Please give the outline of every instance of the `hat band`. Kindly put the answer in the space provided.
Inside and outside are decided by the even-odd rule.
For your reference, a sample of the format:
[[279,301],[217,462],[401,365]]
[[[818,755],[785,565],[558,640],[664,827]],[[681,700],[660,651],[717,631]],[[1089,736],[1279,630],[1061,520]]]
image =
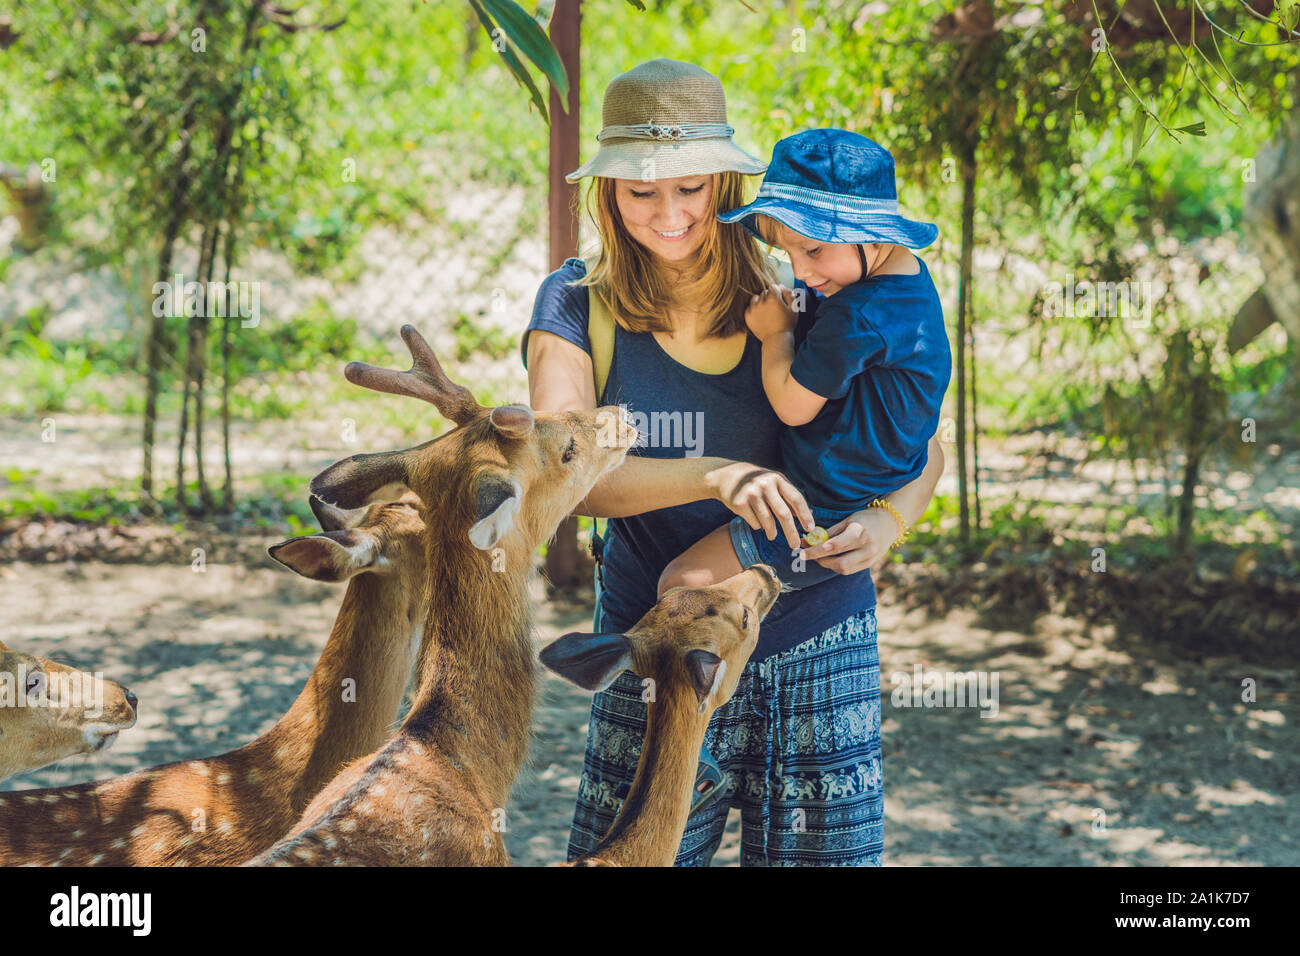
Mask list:
[[641,124],[606,126],[597,136],[598,141],[613,138],[632,138],[668,141],[709,138],[727,138],[733,135],[735,129],[728,124],[711,123],[660,124],[651,122]]
[[771,182],[763,182],[755,199],[787,199],[820,208],[835,210],[845,210],[865,213],[882,212],[897,215],[899,208],[898,200],[861,197],[840,194],[798,186]]

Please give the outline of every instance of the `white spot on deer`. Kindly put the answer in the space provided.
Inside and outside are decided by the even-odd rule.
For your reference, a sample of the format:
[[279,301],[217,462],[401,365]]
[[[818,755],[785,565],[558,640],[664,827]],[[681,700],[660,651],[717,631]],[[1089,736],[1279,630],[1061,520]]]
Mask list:
[[254,784],[258,782],[260,778],[257,770],[254,769],[249,771],[246,776],[246,781],[250,784]]
[[139,825],[133,828],[130,835],[133,837],[137,837],[143,835],[147,831],[147,827],[144,825]]
[[49,793],[43,797],[44,801],[48,804],[52,804],[58,802],[60,798],[57,793]]
[[194,761],[189,764],[190,769],[201,776],[206,776],[210,775],[210,768],[205,764],[198,761]]
[[309,861],[313,859],[314,855],[311,850],[305,847],[295,850],[295,854],[300,860]]
[[230,773],[223,773],[218,776],[216,781],[218,785],[226,785],[230,783],[232,778]]
[[233,826],[228,818],[224,818],[218,822],[217,828],[218,832],[225,833],[233,832]]
[[75,839],[82,837],[85,833],[84,829],[79,829],[73,832],[72,837]]
[[126,844],[125,839],[121,838],[117,838],[110,843],[110,848],[115,849],[119,849],[123,848]]
[[99,864],[104,858],[104,854],[97,854],[88,861],[88,865],[95,866]]
[[339,826],[340,829],[346,832],[351,832],[356,830],[356,821],[349,818],[340,821]]
[[35,796],[28,795],[23,798],[25,804],[32,804],[38,801]]
[[60,854],[60,859],[65,858],[72,854],[73,850],[72,848],[65,848]]

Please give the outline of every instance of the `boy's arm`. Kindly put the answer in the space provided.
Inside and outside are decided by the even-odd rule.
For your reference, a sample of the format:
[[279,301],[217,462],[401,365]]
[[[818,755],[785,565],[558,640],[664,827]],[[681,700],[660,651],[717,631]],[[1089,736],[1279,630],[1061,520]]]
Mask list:
[[762,376],[763,386],[770,403],[783,423],[792,426],[804,425],[811,421],[826,403],[827,399],[803,387],[789,374],[795,353],[794,334],[789,331],[769,334],[762,342]]
[[797,313],[791,308],[793,292],[775,284],[754,297],[744,316],[749,329],[762,343],[762,383],[770,403],[783,423],[793,426],[809,423],[824,405],[827,399],[807,389],[791,376],[790,371],[795,355],[794,332],[797,322]]

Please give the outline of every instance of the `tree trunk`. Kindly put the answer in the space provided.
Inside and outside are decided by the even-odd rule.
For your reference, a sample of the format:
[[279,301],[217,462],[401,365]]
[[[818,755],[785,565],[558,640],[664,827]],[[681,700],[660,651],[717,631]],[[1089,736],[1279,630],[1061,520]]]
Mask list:
[[974,134],[967,134],[967,138],[959,147],[962,185],[961,239],[957,319],[957,355],[956,364],[958,392],[957,428],[958,488],[960,511],[960,542],[963,547],[969,546],[971,525],[969,504],[966,421],[967,390],[966,385],[966,346],[971,304],[971,287],[973,268],[974,222],[976,187],[976,142]]
[[[549,93],[549,253],[551,270],[559,268],[565,259],[578,254],[578,221],[573,211],[578,187],[565,181],[564,175],[579,165],[580,26],[581,19],[580,0],[557,0],[550,25],[550,37],[564,65],[569,81],[566,111],[553,84]],[[547,551],[545,569],[548,580],[557,588],[569,588],[576,582],[578,562],[577,519],[570,515],[562,521]]]
[[[188,502],[185,487],[185,450],[187,442],[189,421],[189,410],[192,392],[190,384],[199,382],[200,374],[198,366],[203,360],[200,354],[200,324],[206,320],[207,304],[206,299],[207,289],[205,279],[210,273],[211,265],[210,254],[215,245],[216,221],[211,221],[205,225],[200,246],[200,258],[196,275],[196,282],[200,298],[192,314],[188,316],[186,356],[182,372],[181,407],[177,446],[176,485],[175,495],[178,511],[182,516],[188,512]],[[201,450],[195,456],[201,469]],[[200,416],[196,403],[196,424]]]
[[[146,395],[142,441],[141,510],[147,513],[156,513],[157,507],[153,492],[153,454],[155,442],[160,375],[166,326],[167,308],[159,309],[154,306],[146,348]],[[188,168],[194,123],[194,109],[192,105],[186,112],[181,125],[182,144],[176,164],[177,173],[173,183],[169,215],[165,228],[159,258],[158,283],[170,283],[174,245],[186,216],[188,192],[191,178]]]
[[[231,305],[228,300],[222,319],[221,339],[222,373],[221,400],[221,420],[224,461],[224,477],[222,495],[222,511],[229,512],[233,507],[233,473],[230,446],[230,355]],[[227,226],[223,255],[224,265],[224,282],[228,293],[233,257],[235,223],[238,213],[237,203],[242,176],[242,155],[236,166],[236,179],[232,189],[230,220]]]
[[208,357],[208,334],[212,304],[210,285],[215,268],[216,249],[220,234],[221,218],[214,222],[210,244],[207,250],[207,265],[202,277],[204,292],[204,308],[199,316],[197,331],[198,341],[194,370],[195,447],[196,471],[201,508],[204,514],[210,514],[214,506],[210,489],[206,480],[203,453],[204,396],[206,372]]
[[[1267,278],[1256,294],[1264,297],[1273,315],[1283,326],[1292,343],[1300,344],[1300,108],[1293,108],[1277,137],[1257,153],[1253,170],[1254,182],[1250,184],[1243,213],[1244,231],[1260,260]],[[1259,322],[1260,303],[1251,298],[1239,313],[1233,327],[1233,343],[1239,347],[1269,324]],[[1251,334],[1243,335],[1248,325]],[[1299,80],[1295,92],[1300,95]]]

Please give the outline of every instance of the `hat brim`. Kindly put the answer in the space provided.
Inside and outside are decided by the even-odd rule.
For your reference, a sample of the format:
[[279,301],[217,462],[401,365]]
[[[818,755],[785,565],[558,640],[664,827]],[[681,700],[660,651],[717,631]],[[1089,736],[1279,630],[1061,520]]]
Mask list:
[[791,206],[786,199],[759,199],[745,206],[716,215],[721,222],[739,222],[759,240],[767,242],[758,230],[755,214],[762,213],[784,224],[796,233],[821,242],[846,243],[879,242],[899,244],[912,249],[919,249],[931,245],[938,237],[938,227],[934,224],[915,221],[891,213],[854,213],[851,218],[841,213],[819,210],[813,211]]
[[742,150],[729,139],[713,138],[676,142],[665,142],[624,140],[605,142],[589,161],[565,176],[567,182],[573,183],[590,176],[649,181],[691,175],[701,175],[729,171],[755,175],[765,172],[768,164]]

